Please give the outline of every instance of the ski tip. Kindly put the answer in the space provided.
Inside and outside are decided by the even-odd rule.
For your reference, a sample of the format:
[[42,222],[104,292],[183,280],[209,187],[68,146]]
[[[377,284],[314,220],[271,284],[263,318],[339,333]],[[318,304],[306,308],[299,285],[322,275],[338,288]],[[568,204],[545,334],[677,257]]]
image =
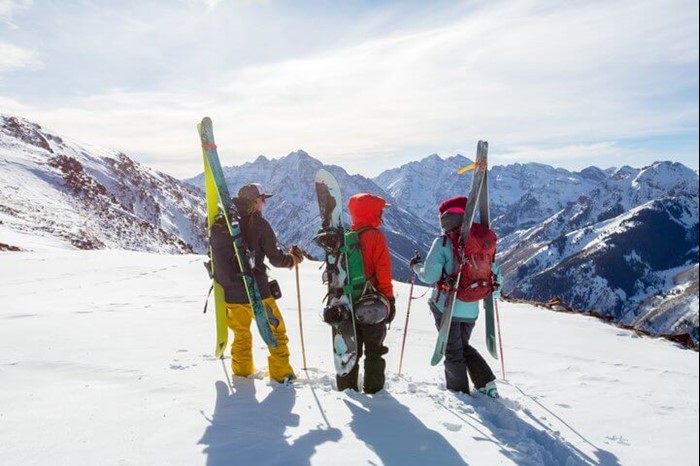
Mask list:
[[477,147],[477,155],[481,154],[485,157],[488,152],[488,142],[483,140],[479,140]]
[[210,117],[206,116],[204,117],[203,117],[201,121],[201,125],[211,125],[212,123],[212,121]]

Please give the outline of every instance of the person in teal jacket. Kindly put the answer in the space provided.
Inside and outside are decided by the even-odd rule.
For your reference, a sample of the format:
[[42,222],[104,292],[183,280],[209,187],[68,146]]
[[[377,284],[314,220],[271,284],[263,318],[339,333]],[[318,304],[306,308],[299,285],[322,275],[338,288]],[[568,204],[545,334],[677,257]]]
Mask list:
[[[498,393],[495,381],[495,376],[485,360],[475,348],[469,344],[469,340],[479,314],[478,302],[465,302],[455,298],[454,310],[446,347],[444,364],[447,389],[469,394],[469,377],[473,381],[475,389],[492,397],[497,397]],[[444,201],[439,208],[441,225],[443,234],[435,239],[427,256],[423,263],[418,253],[411,261],[409,266],[419,280],[430,285],[435,285],[429,303],[438,330],[441,318],[447,304],[449,292],[438,285],[444,274],[451,275],[457,266],[451,241],[447,233],[460,228],[467,201],[467,197],[459,196]],[[500,267],[494,262],[492,267],[497,283],[501,283]],[[493,292],[495,298],[500,297],[500,287]]]

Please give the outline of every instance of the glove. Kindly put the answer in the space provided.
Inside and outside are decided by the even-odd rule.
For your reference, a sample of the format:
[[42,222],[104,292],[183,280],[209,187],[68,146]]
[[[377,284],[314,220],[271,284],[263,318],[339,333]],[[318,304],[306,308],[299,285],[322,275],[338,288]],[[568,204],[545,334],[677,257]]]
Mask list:
[[395,303],[395,298],[391,297],[393,298],[388,298],[390,305],[389,314],[385,321],[388,325],[389,324],[394,320],[396,312]]
[[409,263],[409,267],[412,271],[414,265],[422,263],[422,258],[418,251],[414,252],[414,256],[410,259]]
[[500,283],[494,281],[494,289],[492,293],[494,298],[495,299],[500,299],[502,294],[501,285]]
[[290,248],[289,253],[292,257],[294,261],[294,265],[296,265],[302,262],[304,258],[304,254],[302,249],[297,245],[294,245]]

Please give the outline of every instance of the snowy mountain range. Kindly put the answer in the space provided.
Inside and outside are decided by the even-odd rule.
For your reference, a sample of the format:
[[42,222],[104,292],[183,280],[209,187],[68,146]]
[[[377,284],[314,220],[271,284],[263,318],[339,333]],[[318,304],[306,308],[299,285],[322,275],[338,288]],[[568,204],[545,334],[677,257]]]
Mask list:
[[[323,257],[322,251],[312,239],[320,227],[320,219],[314,186],[315,173],[321,168],[325,168],[335,176],[341,187],[342,196],[346,201],[353,193],[368,192],[384,197],[393,206],[385,210],[383,228],[391,251],[396,278],[407,280],[410,274],[406,267],[406,263],[416,250],[426,250],[434,239],[435,227],[410,211],[370,179],[357,175],[351,175],[339,166],[326,165],[300,150],[274,161],[260,155],[255,161],[235,167],[224,167],[225,178],[234,195],[242,185],[255,181],[261,183],[266,190],[275,194],[268,200],[265,215],[277,233],[279,243],[283,248],[297,243],[317,258]],[[203,185],[203,174],[186,181],[201,189]],[[345,225],[350,225],[349,215],[345,210],[343,220]]]
[[179,253],[205,250],[207,242],[203,226],[204,206],[199,193],[190,186],[170,176],[140,165],[122,153],[78,142],[58,135],[28,120],[0,114],[0,250],[32,249],[27,237],[42,237],[47,240],[81,249],[121,249],[157,252]]
[[[492,225],[499,235],[499,258],[504,274],[504,293],[510,297],[542,302],[557,297],[575,309],[595,312],[612,320],[657,335],[687,334],[698,345],[698,174],[680,163],[658,162],[641,169],[626,167],[604,170],[592,166],[577,173],[536,163],[492,167],[489,174]],[[455,169],[471,162],[468,158],[457,156],[441,161],[435,154],[423,159],[383,173],[374,179],[400,202],[410,203],[421,199],[415,210],[426,220],[433,218],[440,201],[450,196],[464,193],[467,181],[456,182]],[[444,189],[435,179],[445,179]]]
[[[537,163],[492,166],[489,173],[490,201],[493,228],[503,237],[514,231],[532,226],[555,214],[583,193],[591,190],[609,176],[605,172],[593,166],[578,173]],[[458,169],[471,163],[471,160],[461,155],[457,155],[444,160],[434,154],[422,159],[382,173],[373,180],[402,205],[411,207],[411,211],[433,225],[437,220],[437,207],[442,200],[452,196],[466,195],[471,177],[455,175]]]
[[690,334],[697,345],[698,337],[698,277],[698,176],[682,165],[665,162],[641,169],[622,168],[564,209],[536,226],[507,235],[500,244],[506,295],[541,301],[557,296],[574,308],[592,310],[628,325],[657,334]]
[[[595,166],[576,172],[535,163],[491,167],[489,176],[493,227],[499,235],[499,258],[505,275],[504,292],[511,297],[542,302],[556,296],[577,310],[594,311],[608,318],[654,334],[688,334],[698,344],[698,174],[683,165],[670,162],[658,162],[648,167],[601,170]],[[3,115],[0,119],[0,250],[32,249],[28,238],[37,235],[82,249],[118,248],[158,252],[206,252],[202,175],[182,181],[137,164],[124,154],[73,141],[20,118]],[[274,195],[265,211],[283,248],[297,243],[319,258],[322,254],[312,240],[320,225],[312,179],[319,168],[326,168],[338,178],[345,199],[358,192],[371,192],[385,197],[393,206],[386,211],[384,227],[393,257],[395,279],[408,279],[407,259],[417,250],[426,253],[438,231],[437,206],[444,198],[467,192],[471,176],[455,176],[456,170],[471,161],[460,155],[444,159],[436,154],[384,172],[373,179],[348,174],[342,167],[325,165],[301,150],[275,160],[262,156],[240,166],[223,168],[232,193],[247,182],[259,182]]]

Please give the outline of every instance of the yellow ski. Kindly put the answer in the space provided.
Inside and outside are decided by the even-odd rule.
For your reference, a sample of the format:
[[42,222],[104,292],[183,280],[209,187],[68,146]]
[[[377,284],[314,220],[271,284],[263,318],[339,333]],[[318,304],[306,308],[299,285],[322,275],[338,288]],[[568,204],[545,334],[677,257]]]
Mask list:
[[[228,330],[224,289],[213,279],[215,306],[216,326],[216,342],[215,357],[222,357],[226,349],[228,340]],[[204,155],[204,175],[205,189],[207,208],[207,222],[208,230],[210,230],[219,212],[218,198],[214,178]],[[216,266],[213,262],[213,254],[209,253],[212,258],[212,272]]]

